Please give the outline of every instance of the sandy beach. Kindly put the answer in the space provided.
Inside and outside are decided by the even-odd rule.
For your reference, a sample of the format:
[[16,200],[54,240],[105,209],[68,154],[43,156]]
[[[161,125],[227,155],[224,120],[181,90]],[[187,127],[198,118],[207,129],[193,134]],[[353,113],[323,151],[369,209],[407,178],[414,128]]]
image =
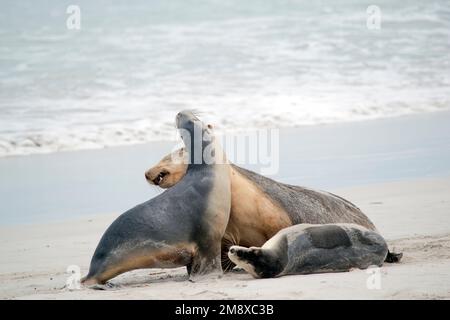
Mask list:
[[[337,1],[144,0],[126,1],[45,1],[23,0],[2,2],[0,40],[0,300],[147,299],[450,299],[450,0],[362,2],[357,0]],[[190,281],[185,268],[135,270],[111,279],[107,287],[97,290],[66,285],[86,275],[95,250],[104,232],[119,215],[159,195],[164,190],[147,182],[145,172],[182,145],[179,112],[190,110],[215,133],[230,162],[283,183],[331,192],[355,204],[370,218],[393,252],[403,252],[403,261],[368,270],[255,279],[242,270]],[[162,205],[151,203],[147,212],[160,214],[143,228],[134,215],[135,226],[120,230],[143,230],[132,246],[147,248],[147,240],[189,242],[195,237],[204,249],[205,225],[218,229],[216,221],[228,212],[228,177],[203,174],[185,182]],[[240,225],[233,237],[249,244],[289,224],[284,205],[259,200],[265,198],[244,182],[233,183],[233,217]],[[327,201],[301,199],[309,214],[320,214]],[[202,201],[187,195],[200,181]],[[283,192],[283,200],[289,207],[297,205],[288,192]],[[159,184],[165,171],[150,180]],[[116,243],[117,233],[107,238]],[[271,185],[267,193],[278,192]]]
[[[364,270],[356,270],[346,273],[288,276],[275,279],[254,279],[246,273],[228,273],[219,278],[207,278],[194,283],[188,281],[185,269],[152,269],[129,272],[112,280],[114,287],[104,291],[86,289],[72,290],[65,288],[67,266],[76,265],[80,267],[82,276],[86,274],[92,254],[102,234],[109,225],[124,209],[148,198],[160,191],[145,184],[142,170],[156,162],[171,146],[165,143],[112,149],[1,159],[0,164],[3,179],[0,185],[6,209],[17,208],[14,212],[4,211],[0,228],[0,298],[5,299],[431,299],[450,298],[450,188],[448,129],[449,112],[435,114],[330,126],[318,126],[287,130],[282,135],[280,172],[275,178],[291,183],[310,186],[333,192],[354,202],[371,218],[392,249],[405,253],[401,264],[385,264],[380,271],[380,289],[368,289],[367,282],[370,275]],[[114,199],[120,193],[121,199],[102,207],[103,199]],[[50,175],[54,179],[41,186],[41,179],[45,175]],[[38,196],[54,188],[53,198]],[[96,188],[102,192],[87,197]],[[296,136],[302,136],[301,143],[295,144]],[[289,150],[296,158],[284,156]],[[27,176],[27,183],[17,181]],[[22,187],[19,197],[17,192],[20,182]],[[25,208],[20,204],[26,201],[30,199]],[[99,207],[92,206],[88,203],[99,203]],[[78,209],[80,214],[72,214]]]
[[185,269],[158,269],[133,271],[120,276],[111,281],[118,286],[106,291],[84,289],[71,291],[63,287],[69,275],[65,272],[68,265],[79,265],[83,275],[87,272],[91,255],[102,233],[117,215],[102,215],[61,223],[5,228],[1,229],[0,298],[5,299],[412,299],[450,299],[450,178],[420,179],[404,182],[379,184],[333,191],[350,198],[361,207],[375,223],[388,240],[389,246],[405,254],[401,264],[385,264],[381,269],[381,289],[368,289],[366,284],[369,274],[363,270],[356,270],[346,273],[288,276],[275,279],[254,279],[246,273],[229,273],[220,278],[210,278],[194,283],[188,281]]

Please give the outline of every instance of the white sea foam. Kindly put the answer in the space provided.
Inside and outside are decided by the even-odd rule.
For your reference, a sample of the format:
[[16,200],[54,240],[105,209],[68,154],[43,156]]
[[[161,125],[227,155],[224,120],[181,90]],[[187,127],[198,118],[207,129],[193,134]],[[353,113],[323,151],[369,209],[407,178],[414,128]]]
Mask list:
[[290,1],[204,1],[200,7],[196,2],[178,0],[169,5],[164,1],[135,1],[125,4],[120,1],[112,3],[80,1],[83,22],[80,30],[75,32],[65,29],[65,5],[51,2],[35,7],[11,1],[0,14],[1,27],[0,68],[0,156],[51,152],[141,143],[156,140],[173,140],[176,135],[173,123],[176,112],[189,108],[201,109],[219,130],[244,130],[268,127],[281,127],[364,120],[440,110],[450,108],[450,4],[446,1],[394,3],[379,0],[382,16],[381,29],[375,31],[366,29],[366,8],[356,0],[343,2],[323,1],[319,4]]

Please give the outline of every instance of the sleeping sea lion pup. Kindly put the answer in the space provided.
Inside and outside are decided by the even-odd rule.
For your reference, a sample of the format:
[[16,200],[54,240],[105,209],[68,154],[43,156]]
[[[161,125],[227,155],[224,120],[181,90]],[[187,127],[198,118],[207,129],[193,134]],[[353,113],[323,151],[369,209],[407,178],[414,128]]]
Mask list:
[[228,223],[230,208],[230,187],[229,168],[223,164],[223,153],[209,129],[191,111],[183,111],[176,116],[176,123],[191,161],[187,167],[186,173],[177,185],[154,198],[131,209],[119,216],[104,233],[93,255],[88,275],[82,280],[85,285],[104,284],[107,280],[127,271],[142,268],[169,268],[186,266],[190,276],[200,275],[213,272],[221,272],[221,241]]
[[335,224],[315,225],[303,224],[289,227],[280,231],[261,247],[249,247],[233,246],[229,249],[228,256],[237,266],[242,268],[256,278],[267,278],[293,274],[303,274],[348,271],[353,268],[365,269],[372,265],[381,266],[387,255],[389,249],[384,239],[376,232],[355,224]]

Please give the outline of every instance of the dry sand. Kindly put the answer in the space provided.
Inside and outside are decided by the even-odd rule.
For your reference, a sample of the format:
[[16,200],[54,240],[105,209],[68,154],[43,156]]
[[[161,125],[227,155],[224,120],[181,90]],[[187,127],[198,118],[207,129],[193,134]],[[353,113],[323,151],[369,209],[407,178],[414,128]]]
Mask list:
[[386,264],[380,271],[381,289],[367,289],[367,281],[370,275],[364,270],[356,270],[345,273],[288,276],[275,279],[254,279],[246,273],[229,273],[220,278],[204,279],[195,283],[189,282],[184,268],[163,270],[159,269],[141,270],[127,273],[112,280],[116,287],[105,291],[87,289],[69,290],[64,286],[68,275],[65,271],[69,265],[79,265],[83,276],[87,271],[91,256],[103,232],[118,214],[99,216],[56,224],[4,227],[0,228],[0,260],[0,298],[5,299],[330,299],[431,299],[450,298],[450,177],[435,179],[420,179],[356,187],[332,191],[347,198],[357,204],[372,219],[394,249],[405,253],[401,264]]

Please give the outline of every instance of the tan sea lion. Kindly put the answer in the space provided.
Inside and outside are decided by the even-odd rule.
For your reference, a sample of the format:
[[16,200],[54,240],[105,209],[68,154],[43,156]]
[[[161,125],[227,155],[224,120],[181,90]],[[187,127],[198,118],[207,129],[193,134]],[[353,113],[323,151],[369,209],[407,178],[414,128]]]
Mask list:
[[[248,247],[253,246],[261,246],[274,235],[283,228],[302,223],[317,224],[340,223],[354,223],[362,226],[370,230],[376,230],[375,226],[365,214],[356,206],[350,202],[334,194],[322,191],[318,191],[303,187],[281,183],[251,171],[230,163],[231,179],[231,210],[229,223],[226,230],[223,242],[223,256],[226,257],[230,245],[235,244]],[[176,185],[183,176],[187,167],[186,151],[182,148],[164,157],[161,161],[146,172],[145,177],[150,184],[157,185],[163,188],[170,188]],[[397,254],[389,252],[387,256],[387,262],[396,262],[401,258],[401,254]],[[226,263],[226,269],[232,268],[232,264]]]

